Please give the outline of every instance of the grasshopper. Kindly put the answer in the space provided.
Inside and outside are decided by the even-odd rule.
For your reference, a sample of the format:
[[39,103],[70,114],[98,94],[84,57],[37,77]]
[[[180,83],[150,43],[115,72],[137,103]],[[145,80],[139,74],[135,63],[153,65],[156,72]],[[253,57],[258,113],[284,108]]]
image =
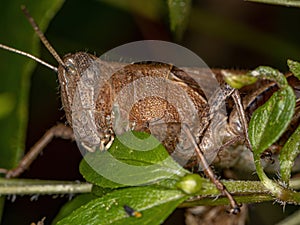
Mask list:
[[[60,86],[62,103],[69,126],[59,124],[48,130],[45,134],[30,150],[17,167],[11,170],[1,169],[0,171],[6,174],[6,178],[19,176],[32,162],[49,142],[55,137],[61,137],[67,139],[75,139],[73,130],[77,130],[77,134],[80,138],[80,143],[86,150],[91,151],[99,150],[104,151],[109,149],[115,137],[115,132],[113,125],[115,117],[122,109],[114,109],[113,101],[116,94],[125,86],[141,77],[152,78],[161,77],[184,89],[195,107],[198,115],[202,120],[198,127],[192,130],[190,125],[182,123],[175,108],[163,98],[151,97],[145,99],[134,104],[129,114],[129,129],[150,132],[160,140],[160,124],[152,122],[163,119],[167,127],[167,137],[161,140],[163,144],[171,154],[174,150],[175,146],[183,141],[176,134],[181,128],[184,132],[192,150],[180,152],[178,158],[189,157],[191,165],[200,164],[204,172],[220,191],[229,198],[232,213],[236,214],[240,211],[240,207],[222,183],[216,177],[209,165],[204,153],[204,146],[215,145],[214,140],[210,136],[212,131],[211,124],[216,113],[220,107],[219,103],[226,101],[229,112],[222,119],[227,122],[225,128],[220,132],[224,139],[221,147],[212,149],[218,154],[214,164],[224,167],[235,166],[235,159],[239,158],[240,152],[231,153],[229,157],[225,150],[234,144],[249,147],[250,145],[247,134],[247,125],[252,112],[262,103],[261,99],[273,93],[276,85],[274,83],[261,81],[254,85],[241,90],[242,99],[239,92],[223,82],[221,70],[214,70],[221,87],[209,103],[198,84],[188,76],[188,72],[197,68],[186,68],[182,70],[168,64],[153,62],[134,63],[126,66],[120,71],[112,75],[106,83],[101,85],[98,95],[95,100],[97,112],[93,118],[96,126],[92,129],[87,121],[82,121],[80,114],[74,116],[72,110],[79,80],[84,72],[96,61],[97,57],[85,52],[79,52],[67,55],[61,58],[47,40],[25,7],[22,9],[40,39],[59,64],[57,68],[28,53],[0,44],[0,48],[5,49],[30,58],[46,66],[58,74]],[[293,124],[299,123],[299,101],[297,101],[296,115]],[[89,103],[90,99],[86,97],[81,104]],[[159,129],[149,130],[151,124]],[[294,86],[299,88],[299,81]],[[175,99],[180,96],[173,95]],[[74,117],[76,122],[74,125]]]

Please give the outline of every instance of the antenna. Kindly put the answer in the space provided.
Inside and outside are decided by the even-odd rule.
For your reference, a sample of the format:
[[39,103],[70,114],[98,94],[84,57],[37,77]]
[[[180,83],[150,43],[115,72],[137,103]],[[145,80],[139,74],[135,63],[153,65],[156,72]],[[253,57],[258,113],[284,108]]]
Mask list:
[[54,66],[53,66],[38,58],[28,53],[24,52],[20,50],[15,49],[11,47],[1,44],[0,43],[0,48],[16,53],[20,55],[22,55],[32,59],[37,62],[55,71],[56,72],[59,70]]
[[43,43],[44,45],[49,51],[52,55],[57,61],[58,63],[64,67],[66,67],[64,63],[60,57],[48,41],[38,26],[33,18],[30,14],[26,7],[23,5],[22,4],[21,9],[31,25],[40,39]]
[[[57,62],[65,68],[66,68],[65,64],[64,63],[60,57],[48,41],[38,26],[35,21],[32,17],[27,9],[23,4],[21,7],[21,9],[31,25],[36,33],[37,34],[44,45],[56,60]],[[27,57],[32,59],[37,62],[55,71],[56,72],[58,71],[57,67],[55,67],[38,58],[33,55],[23,51],[7,46],[3,44],[0,44],[0,48],[19,54]]]

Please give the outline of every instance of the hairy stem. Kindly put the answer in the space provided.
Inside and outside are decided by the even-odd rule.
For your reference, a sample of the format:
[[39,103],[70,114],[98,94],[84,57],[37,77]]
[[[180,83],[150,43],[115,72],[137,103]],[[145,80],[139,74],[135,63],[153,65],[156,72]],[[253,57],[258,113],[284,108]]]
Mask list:
[[16,179],[6,179],[0,178],[0,195],[22,195],[45,194],[70,194],[83,193],[87,193],[91,192],[92,188],[92,184],[86,183],[75,182],[65,181],[48,181],[44,180]]
[[[0,195],[18,195],[53,194],[51,195],[60,194],[90,193],[92,189],[92,184],[66,181],[52,181],[42,180],[20,179],[8,179],[0,178]],[[260,181],[226,181],[222,181],[228,190],[236,199],[240,203],[252,203],[269,201],[274,200],[274,198],[268,189]],[[228,204],[228,199],[220,195],[219,190],[208,180],[204,182],[201,191],[187,201],[180,205],[180,207],[189,207],[199,205],[221,205]],[[290,186],[292,188],[299,189],[300,179],[291,179]]]

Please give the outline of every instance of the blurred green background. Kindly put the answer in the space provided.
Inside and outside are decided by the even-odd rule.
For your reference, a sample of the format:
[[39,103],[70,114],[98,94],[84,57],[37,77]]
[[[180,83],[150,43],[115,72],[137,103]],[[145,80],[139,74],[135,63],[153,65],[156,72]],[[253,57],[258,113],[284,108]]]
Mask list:
[[[194,0],[192,6],[186,28],[181,40],[176,42],[192,50],[204,60],[209,67],[216,68],[243,69],[252,69],[260,65],[268,65],[283,71],[287,71],[286,59],[300,60],[300,33],[299,29],[300,15],[300,9],[246,2],[239,0],[229,0],[225,1],[215,0]],[[51,21],[45,34],[61,57],[68,52],[85,51],[99,55],[113,48],[126,43],[139,40],[150,39],[173,41],[175,35],[171,33],[166,1],[160,0],[143,1],[133,0],[67,0]],[[59,122],[65,122],[64,113],[61,108],[58,84],[56,73],[38,64],[31,77],[28,111],[29,118],[26,132],[26,149],[30,148],[43,134],[49,128]],[[23,174],[22,177],[30,178],[68,180],[78,180],[82,179],[78,171],[78,164],[81,157],[75,143],[58,139],[48,145],[41,157],[33,163],[30,170]],[[60,206],[67,201],[69,196],[62,197],[58,196],[38,196],[22,197],[18,196],[13,204],[8,199],[3,215],[3,224],[29,224],[33,221],[37,221],[45,215],[47,218],[48,224],[58,211]],[[250,214],[254,216],[251,224],[273,224],[288,214],[295,207],[287,206],[285,214],[279,205],[274,206],[270,203],[257,206],[250,206]],[[8,13],[13,10],[17,16],[13,17],[10,21],[1,21],[0,39],[2,43],[12,46],[18,47],[19,43],[5,38],[9,30],[15,29],[12,24],[19,24],[34,35],[32,30],[19,8],[20,3],[12,5],[8,8],[4,8],[5,4],[0,3],[1,12]],[[50,54],[42,46],[40,58],[54,65],[58,65]],[[21,46],[28,43],[28,38],[18,34],[18,28],[14,33]],[[16,85],[7,73],[1,75],[5,82],[0,85]],[[164,224],[183,224],[182,216],[178,219],[175,215]],[[12,136],[2,124],[0,130],[1,137]],[[0,50],[0,71],[2,66],[1,62],[10,54]],[[31,61],[17,55],[18,60],[27,63]],[[28,8],[31,12],[30,4],[34,9],[34,3],[28,0]],[[0,162],[6,160],[0,149]],[[37,17],[33,14],[38,23],[44,14]],[[176,214],[181,215],[182,210],[178,210]],[[38,201],[32,201],[34,197],[38,197]],[[16,67],[13,63],[8,67]]]

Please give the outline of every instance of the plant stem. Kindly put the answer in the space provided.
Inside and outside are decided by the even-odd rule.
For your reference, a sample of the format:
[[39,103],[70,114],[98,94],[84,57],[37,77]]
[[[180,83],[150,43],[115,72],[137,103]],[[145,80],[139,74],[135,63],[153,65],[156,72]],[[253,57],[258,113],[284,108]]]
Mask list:
[[[193,207],[201,205],[204,206],[204,205],[209,206],[228,205],[229,203],[228,199],[226,197],[220,196],[203,196],[203,197],[196,199],[195,199],[188,201],[183,202],[179,207],[184,208],[189,207]],[[238,203],[244,203],[242,204],[250,203],[254,203],[265,202],[274,200],[274,199],[271,195],[263,194],[253,194],[255,195],[251,195],[239,196],[233,195],[235,199]]]
[[300,193],[289,189],[270,179],[265,173],[261,164],[260,155],[261,154],[255,153],[254,154],[254,158],[256,167],[256,171],[258,176],[262,183],[269,191],[275,198],[276,196],[277,201],[280,201],[284,203],[291,203],[296,205],[300,205]]
[[6,179],[0,178],[0,195],[22,195],[45,194],[68,194],[83,193],[87,193],[91,192],[92,184],[66,181],[53,181],[22,179]]
[[[10,179],[0,178],[0,195],[20,195],[53,194],[51,195],[60,194],[66,194],[89,193],[92,191],[92,184],[68,181],[33,180],[29,179]],[[222,181],[230,193],[234,195],[236,200],[240,203],[250,203],[270,201],[274,199],[269,190],[259,181]],[[202,190],[199,195],[194,197],[180,205],[180,207],[189,207],[199,205],[221,205],[228,204],[228,199],[221,196],[219,190],[208,180],[203,183]],[[299,189],[300,179],[297,178],[290,181],[290,187],[292,188]]]

